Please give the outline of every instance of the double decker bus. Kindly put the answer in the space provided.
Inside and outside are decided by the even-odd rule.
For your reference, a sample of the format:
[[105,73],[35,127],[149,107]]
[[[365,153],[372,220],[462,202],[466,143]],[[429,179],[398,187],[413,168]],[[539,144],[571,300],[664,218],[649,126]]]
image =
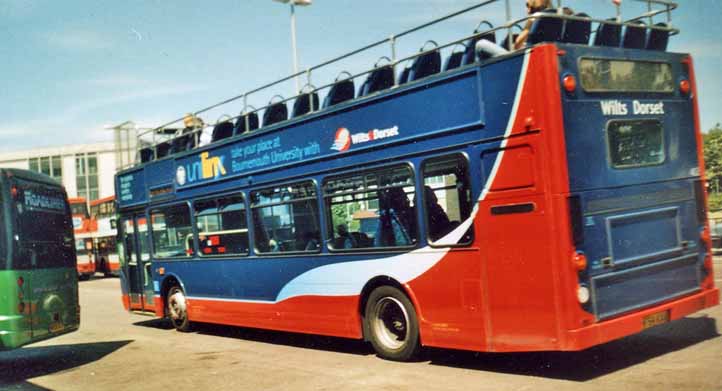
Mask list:
[[53,179],[45,175],[25,170],[11,169],[0,169],[0,216],[2,220],[0,227],[0,350],[6,350],[73,331],[78,329],[80,316],[73,231],[71,213],[64,188]]
[[95,262],[95,271],[103,273],[106,276],[117,275],[119,268],[119,258],[117,253],[116,242],[117,231],[116,226],[116,219],[115,196],[108,197],[96,200],[90,202],[90,213],[91,217],[90,230],[92,238],[93,250],[93,254]]
[[[168,123],[144,135],[157,141],[139,151],[140,163],[117,174],[122,295],[126,309],[150,311],[170,319],[177,330],[189,330],[193,321],[367,339],[382,358],[408,361],[424,346],[492,352],[557,350],[576,351],[639,332],[719,304],[719,290],[714,285],[694,69],[690,55],[666,51],[669,38],[679,32],[669,26],[676,4],[665,0],[645,0],[649,11],[635,17],[595,17],[558,8],[535,13],[525,48],[509,51],[518,21],[486,22],[472,34],[443,45],[428,45],[408,57],[396,58],[399,39],[438,23],[493,5],[511,7],[507,1],[489,0],[350,53],[355,56],[379,45],[390,45],[392,57],[360,74],[344,74],[331,84],[301,90],[288,117],[287,100],[276,100],[258,110],[248,104],[261,90],[272,89],[296,75],[201,110],[198,115],[242,100],[242,114],[214,125],[212,143],[198,146],[195,128],[158,141]],[[306,71],[308,75],[349,56],[342,56]],[[327,94],[320,106],[319,92]]]
[[80,197],[69,199],[72,216],[72,221],[75,237],[75,245],[77,257],[77,275],[79,279],[86,280],[95,274],[95,264],[93,260],[93,241],[91,225],[91,218],[88,209],[88,204],[85,198]]

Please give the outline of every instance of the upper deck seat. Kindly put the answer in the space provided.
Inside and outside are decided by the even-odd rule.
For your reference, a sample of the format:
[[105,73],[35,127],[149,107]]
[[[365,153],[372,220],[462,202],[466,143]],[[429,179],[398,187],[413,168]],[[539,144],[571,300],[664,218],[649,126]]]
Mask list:
[[[600,23],[596,31],[594,42],[594,46],[620,47],[621,39],[621,25],[615,24],[604,23]],[[606,21],[612,22],[616,22],[616,18],[610,18]]]
[[140,157],[141,163],[145,163],[153,160],[154,156],[154,151],[152,147],[146,147],[141,149],[140,150]]
[[466,50],[466,45],[463,50],[459,51],[452,52],[446,59],[444,63],[443,70],[448,71],[459,67],[462,65],[462,61]]
[[[435,50],[421,55],[415,58],[410,68],[409,77],[409,81],[419,80],[423,78],[441,72],[441,56],[437,49]],[[421,51],[424,51],[423,46]]]
[[323,108],[327,108],[346,101],[353,99],[355,94],[355,87],[354,83],[352,79],[347,79],[343,80],[337,81],[332,86],[329,91],[324,100],[323,104]]
[[217,123],[214,127],[212,133],[212,138],[211,142],[215,142],[221,140],[231,137],[234,133],[234,126],[232,122],[228,120]]
[[[500,46],[505,49],[510,51],[513,50],[513,46],[514,42],[518,39],[519,33],[511,33],[511,36],[507,35],[501,43]],[[509,46],[509,41],[511,37],[511,41],[512,47]]]
[[319,95],[315,92],[300,94],[296,99],[293,106],[292,113],[291,117],[294,118],[308,113],[312,111],[317,111],[319,107]]
[[233,135],[238,135],[258,129],[259,125],[259,120],[257,112],[254,111],[249,113],[243,114],[238,117],[235,123],[233,130]]
[[165,157],[168,156],[171,151],[172,146],[170,141],[166,141],[156,145],[156,159],[160,159]]
[[[484,60],[490,57],[485,54],[479,52],[479,57],[477,57],[476,48],[476,43],[481,40],[486,40],[496,44],[496,37],[494,31],[490,31],[478,37],[470,39],[465,45],[465,49],[461,64],[462,65],[467,65],[472,64],[480,60]],[[472,33],[476,34],[482,31],[482,26],[487,26],[489,30],[493,29],[493,25],[487,21],[482,21]]]
[[194,134],[191,128],[185,128],[181,135],[176,137],[170,141],[171,146],[170,149],[169,154],[173,154],[185,151],[191,149],[195,147],[195,141]]
[[[588,45],[591,33],[591,21],[577,20],[567,20],[565,26],[562,38],[562,42],[576,44]],[[590,17],[585,13],[577,13],[575,17],[586,18]]]
[[263,118],[263,127],[287,120],[288,118],[288,110],[286,104],[283,102],[278,102],[267,107],[264,113]]
[[[651,50],[666,51],[669,39],[669,31],[660,30],[654,29],[650,29],[649,35],[646,46],[646,49]],[[665,23],[661,22],[653,26],[666,28],[669,26]]]
[[[538,17],[533,23],[530,29],[529,36],[527,43],[528,46],[543,42],[557,42],[561,41],[563,28],[564,28],[564,19],[553,17]],[[558,10],[551,8],[540,11],[543,13],[556,15]]]
[[393,67],[390,65],[385,65],[374,69],[360,88],[358,96],[365,96],[375,92],[387,89],[394,85],[394,76]]
[[638,49],[644,49],[646,45],[647,31],[646,24],[641,21],[634,21],[629,23],[625,29],[622,44],[623,48]]

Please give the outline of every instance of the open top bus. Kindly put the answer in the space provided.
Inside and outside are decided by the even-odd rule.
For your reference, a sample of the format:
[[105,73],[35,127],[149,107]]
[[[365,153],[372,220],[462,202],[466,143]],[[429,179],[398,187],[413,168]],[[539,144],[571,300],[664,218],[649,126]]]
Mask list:
[[[508,21],[509,1],[489,0],[194,113],[198,115],[242,101],[242,114],[212,125],[212,143],[200,146],[201,125],[186,117],[185,128],[169,135],[168,129],[182,118],[139,136],[138,164],[117,174],[122,294],[125,308],[169,317],[178,330],[188,330],[194,321],[368,339],[382,358],[410,360],[422,345],[494,352],[585,349],[719,304],[719,290],[714,286],[694,73],[690,55],[665,51],[669,37],[679,32],[669,24],[676,4],[665,0],[647,0],[648,12],[629,18],[600,19],[558,8],[534,14],[527,47],[488,55],[478,41],[511,45],[515,25],[527,20]],[[277,100],[256,111],[248,103],[259,92],[379,45],[390,45],[392,56],[365,73],[344,75],[322,88],[308,87],[292,100]],[[507,21],[495,28],[486,22],[472,35],[397,59],[397,40],[424,28],[493,4],[506,4]],[[290,118],[286,103],[294,100]],[[327,92],[322,105],[317,92]]]

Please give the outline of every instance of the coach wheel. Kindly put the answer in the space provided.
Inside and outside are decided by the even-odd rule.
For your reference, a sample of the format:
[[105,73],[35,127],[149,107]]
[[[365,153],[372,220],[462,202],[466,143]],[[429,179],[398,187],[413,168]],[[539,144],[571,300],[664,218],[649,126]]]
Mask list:
[[384,286],[375,289],[370,295],[366,304],[365,313],[366,328],[370,342],[379,356],[386,359],[398,361],[407,361],[415,357],[420,348],[418,323],[415,309],[410,301],[403,292],[393,287]]
[[190,321],[188,321],[186,299],[183,291],[179,286],[173,286],[170,290],[167,297],[167,313],[175,329],[179,331],[186,332],[190,330]]

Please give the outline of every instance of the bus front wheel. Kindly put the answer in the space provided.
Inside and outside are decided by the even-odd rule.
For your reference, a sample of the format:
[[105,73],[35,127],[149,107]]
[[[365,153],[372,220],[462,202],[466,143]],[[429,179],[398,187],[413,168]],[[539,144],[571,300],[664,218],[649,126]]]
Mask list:
[[403,292],[396,288],[389,286],[382,286],[373,290],[369,296],[365,309],[365,324],[368,338],[378,355],[383,358],[396,361],[408,361],[412,359],[418,354],[420,347],[419,329],[416,312],[411,302]]
[[189,320],[188,320],[186,299],[183,291],[179,286],[174,286],[169,291],[166,302],[167,302],[167,313],[170,320],[176,330],[183,332],[190,331],[191,326]]

